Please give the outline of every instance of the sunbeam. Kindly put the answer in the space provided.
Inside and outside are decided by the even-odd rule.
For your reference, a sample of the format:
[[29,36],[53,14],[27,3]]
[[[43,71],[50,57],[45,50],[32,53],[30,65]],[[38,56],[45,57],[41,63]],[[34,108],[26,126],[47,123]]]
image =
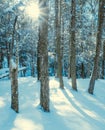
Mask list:
[[26,14],[30,17],[35,20],[38,20],[39,17],[41,12],[40,11],[39,4],[36,2],[31,2],[30,4],[26,6],[25,11]]

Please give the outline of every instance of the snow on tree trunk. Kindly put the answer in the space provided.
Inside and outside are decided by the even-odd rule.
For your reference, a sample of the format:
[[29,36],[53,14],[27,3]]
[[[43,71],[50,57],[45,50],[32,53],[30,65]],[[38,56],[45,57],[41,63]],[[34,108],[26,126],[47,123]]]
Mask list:
[[40,0],[40,3],[41,1],[43,5],[41,6],[46,9],[44,13],[47,15],[44,17],[44,21],[43,19],[39,29],[39,35],[40,39],[39,37],[40,52],[40,73],[41,71],[40,76],[40,81],[41,85],[40,92],[40,104],[43,109],[43,110],[48,112],[50,111],[49,106],[49,84],[48,69],[48,43],[47,39],[48,33],[48,6],[47,8],[48,4],[47,6],[48,2],[46,1],[44,1]]
[[72,6],[71,4],[72,8],[72,12],[71,10],[72,14],[71,19],[71,33],[70,31],[71,37],[70,41],[71,47],[71,57],[70,62],[71,60],[70,64],[71,62],[70,68],[71,66],[71,74],[72,84],[72,88],[75,90],[77,90],[76,77],[76,54],[75,39],[75,23],[76,17],[75,19],[76,15],[75,17],[76,13],[75,15],[76,8],[76,4],[75,0],[72,0],[72,4],[71,2]]
[[88,91],[90,94],[93,94],[95,83],[96,77],[97,79],[97,75],[99,60],[100,53],[102,38],[101,40],[102,35],[103,21],[105,13],[104,10],[105,12],[104,8],[105,4],[105,1],[103,0],[99,0],[99,5],[98,20],[98,27],[97,34],[96,49],[96,53],[94,61],[94,66],[92,75],[90,81]]

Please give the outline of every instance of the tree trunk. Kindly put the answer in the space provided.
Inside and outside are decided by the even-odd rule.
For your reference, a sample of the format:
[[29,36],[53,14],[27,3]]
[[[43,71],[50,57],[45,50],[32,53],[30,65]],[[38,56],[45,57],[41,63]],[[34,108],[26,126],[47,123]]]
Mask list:
[[[43,1],[42,6],[42,7],[47,10],[44,10],[46,15],[44,18],[44,19],[41,24],[39,30],[39,35],[40,39],[39,37],[40,51],[40,73],[41,71],[40,76],[41,87],[40,90],[40,104],[43,109],[43,110],[48,112],[50,111],[49,106],[49,84],[48,69],[48,47],[47,49],[48,45],[47,37],[48,35],[48,14],[47,16],[48,12],[48,8],[47,5],[48,7],[47,3],[48,5],[47,1]],[[42,0],[39,1],[42,2]]]
[[104,79],[105,73],[105,40],[103,43],[103,51],[102,64],[102,69],[101,78]]
[[32,56],[31,65],[31,76],[34,77],[35,77],[35,47],[34,43],[32,43],[32,47],[31,58]]
[[71,69],[71,74],[72,84],[72,88],[77,91],[76,76],[76,54],[75,39],[75,23],[76,17],[75,19],[76,15],[75,17],[76,13],[76,4],[75,0],[72,0],[72,7],[71,14],[72,12],[71,21],[71,37],[70,41],[71,45],[71,67],[70,65]]
[[97,33],[96,48],[96,53],[94,61],[94,66],[92,76],[90,80],[88,91],[90,94],[93,94],[95,83],[96,77],[97,79],[97,74],[99,62],[100,51],[101,47],[101,42],[102,30],[103,26],[101,25],[103,25],[104,11],[105,1],[103,0],[99,0],[99,5],[98,20],[98,28]]
[[13,27],[12,42],[11,46],[10,50],[11,48],[10,53],[10,71],[11,85],[11,107],[14,111],[18,113],[19,112],[19,108],[18,93],[18,58],[19,60],[18,53],[18,43],[16,43],[16,63],[14,63],[14,61],[12,59],[13,55],[14,41],[14,37],[16,29],[16,25],[17,19],[18,18],[16,15]]
[[18,113],[19,112],[19,108],[17,107],[19,107],[18,94],[18,67],[17,65],[15,69],[14,66],[13,67],[11,62],[11,108]]
[[85,76],[85,70],[84,63],[81,63],[81,76],[84,80]]
[[10,55],[10,51],[9,44],[10,43],[6,42],[6,47],[7,53],[6,51],[7,55],[7,63],[9,69],[9,67]]
[[54,19],[56,20],[55,23],[56,30],[55,28],[56,32],[55,30],[56,36],[56,51],[57,55],[56,53],[57,57],[57,77],[59,78],[60,88],[62,88],[63,90],[64,87],[62,73],[62,60],[61,47],[62,47],[61,44],[61,0],[56,0],[55,5],[55,9],[56,15],[55,13],[56,18]]
[[89,78],[90,78],[91,74],[91,69],[89,61],[88,60],[87,67],[87,72],[86,77]]
[[3,59],[2,48],[0,46],[0,70],[2,67],[2,63]]
[[[41,74],[40,69],[40,54],[41,56],[40,52],[40,48],[41,50],[40,45],[40,35],[39,36],[39,41],[37,45],[37,79],[40,80],[40,72]],[[40,34],[40,31],[39,33]]]

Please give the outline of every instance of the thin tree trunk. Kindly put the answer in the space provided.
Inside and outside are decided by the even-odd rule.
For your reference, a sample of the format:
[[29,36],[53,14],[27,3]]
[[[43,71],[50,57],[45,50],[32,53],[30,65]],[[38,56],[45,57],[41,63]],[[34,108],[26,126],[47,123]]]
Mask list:
[[35,77],[35,46],[33,42],[32,44],[32,50],[31,55],[32,59],[31,64],[31,76],[34,77]]
[[56,0],[55,5],[55,9],[56,15],[55,13],[56,17],[56,23],[55,21],[56,26],[54,27],[56,27],[55,31],[56,29],[55,33],[56,31],[56,46],[57,60],[57,77],[59,78],[60,88],[62,88],[63,90],[64,87],[62,73],[62,60],[61,47],[62,47],[61,44],[61,0]]
[[92,76],[90,80],[88,91],[90,94],[93,94],[95,83],[95,81],[97,77],[98,66],[100,53],[101,46],[101,42],[102,30],[103,26],[101,25],[103,25],[104,11],[105,1],[103,0],[99,0],[99,6],[98,21],[98,28],[97,33],[96,48],[96,53],[94,61],[94,66]]
[[50,111],[49,106],[49,84],[48,69],[48,47],[47,49],[48,45],[47,37],[48,35],[48,14],[47,16],[48,12],[48,6],[47,8],[48,4],[47,6],[48,2],[47,4],[48,1],[44,1],[40,0],[40,2],[43,2],[42,5],[43,8],[46,8],[45,13],[46,14],[45,18],[42,22],[39,29],[39,35],[40,39],[39,37],[40,49],[40,72],[41,72],[40,75],[41,88],[40,89],[40,104],[43,109],[43,110],[48,112]]
[[103,51],[102,64],[102,71],[101,78],[104,79],[105,73],[105,40],[103,43]]
[[75,0],[72,0],[72,9],[71,13],[72,11],[71,22],[71,42],[70,40],[71,46],[71,61],[70,59],[71,63],[71,67],[70,65],[71,69],[71,74],[72,84],[72,88],[77,91],[76,77],[76,53],[75,40],[75,23],[76,17],[75,19],[76,15],[75,17],[76,13],[75,10],[76,12],[76,4]]
[[12,67],[13,62],[12,64],[11,62],[11,108],[18,113],[19,111],[19,107],[18,94],[18,67],[17,65],[15,69],[13,65]]
[[14,63],[14,61],[12,59],[13,54],[14,42],[14,37],[16,29],[14,28],[16,28],[16,24],[17,20],[18,17],[16,15],[13,28],[12,41],[12,43],[10,53],[10,71],[11,85],[11,107],[14,111],[18,113],[19,112],[19,108],[18,93],[18,44],[15,45],[17,45],[16,48],[16,63]]
[[85,70],[84,63],[81,63],[81,76],[84,80],[85,76]]
[[[72,78],[71,77],[71,38],[70,34],[71,28],[71,22],[70,20],[69,29],[69,42],[68,43],[69,47],[69,51],[68,56],[69,54],[68,59],[68,79]],[[71,13],[71,9],[69,9],[69,13]],[[71,3],[70,2],[70,4],[71,4]]]
[[3,56],[2,51],[2,47],[0,47],[0,70],[2,67]]
[[[40,35],[39,36],[39,41],[37,45],[37,79],[40,80],[40,72],[41,74],[40,69],[40,55],[41,57],[40,51],[41,47],[40,49]],[[40,32],[38,33],[40,34]]]

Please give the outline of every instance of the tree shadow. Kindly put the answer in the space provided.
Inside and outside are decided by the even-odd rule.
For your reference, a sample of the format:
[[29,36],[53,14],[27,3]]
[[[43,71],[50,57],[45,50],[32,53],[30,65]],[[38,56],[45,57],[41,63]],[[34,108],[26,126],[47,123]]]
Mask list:
[[[87,103],[88,103],[91,101],[83,95],[81,96],[83,96],[82,99],[78,96],[80,96],[79,93],[80,92],[76,92],[73,90],[72,89],[68,90],[71,95],[72,93],[72,97],[70,97],[67,91],[67,89],[63,90],[65,91],[62,91],[65,96],[67,99],[78,112],[82,115],[83,115],[85,121],[89,123],[91,123],[93,122],[94,124],[94,126],[93,125],[92,123],[91,126],[93,127],[95,126],[95,124],[97,128],[98,127],[102,129],[103,127],[103,130],[105,126],[105,122],[101,120],[100,114],[98,116],[99,110],[101,113],[101,109],[103,109],[99,107],[97,103],[96,105],[95,102],[93,106],[91,105],[89,108],[89,103],[87,107]],[[90,112],[95,114],[91,115],[93,114],[89,114],[85,112],[87,109],[88,113],[90,110]],[[67,83],[65,83],[65,86],[71,86]],[[78,105],[79,102],[81,104],[79,105]],[[76,102],[77,102],[78,102],[77,105]],[[93,109],[96,108],[95,110]]]

